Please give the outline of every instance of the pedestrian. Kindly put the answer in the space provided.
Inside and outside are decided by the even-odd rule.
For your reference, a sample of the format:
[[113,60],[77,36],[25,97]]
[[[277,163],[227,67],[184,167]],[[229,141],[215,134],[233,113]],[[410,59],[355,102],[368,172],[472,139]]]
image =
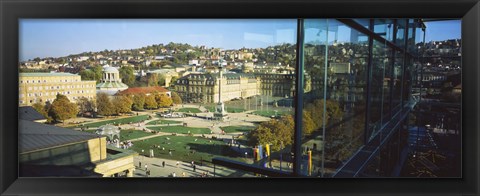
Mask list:
[[139,160],[139,168],[141,168],[141,162]]
[[193,170],[195,173],[196,169],[196,165],[193,165]]
[[165,167],[165,161],[163,161],[162,164],[163,167]]
[[146,163],[145,166],[145,170],[149,169],[147,168],[148,166]]

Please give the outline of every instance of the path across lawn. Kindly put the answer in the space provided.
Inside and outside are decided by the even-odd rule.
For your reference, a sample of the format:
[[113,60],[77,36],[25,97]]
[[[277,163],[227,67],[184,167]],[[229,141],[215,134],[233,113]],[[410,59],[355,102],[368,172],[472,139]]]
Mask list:
[[156,126],[152,126],[150,127],[146,127],[151,130],[169,133],[188,134],[189,132],[192,134],[210,134],[211,130],[208,128],[197,128],[193,127],[175,126],[160,126],[154,127]]
[[148,120],[149,116],[150,115],[141,115],[139,116],[130,117],[115,119],[111,120],[107,120],[90,123],[80,124],[75,126],[69,127],[67,128],[79,128],[83,126],[84,127],[88,127],[90,128],[95,127],[99,127],[103,125],[110,124],[122,124],[135,123],[143,121]]

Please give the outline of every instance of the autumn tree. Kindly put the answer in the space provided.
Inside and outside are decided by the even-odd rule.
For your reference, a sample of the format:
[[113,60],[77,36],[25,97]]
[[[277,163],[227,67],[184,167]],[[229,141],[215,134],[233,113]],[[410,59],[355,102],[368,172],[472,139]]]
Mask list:
[[158,107],[164,108],[165,107],[169,107],[173,104],[172,97],[171,99],[168,95],[161,93],[160,94],[156,94],[155,96],[155,100],[157,103]]
[[172,91],[171,96],[172,100],[174,104],[182,104],[182,100],[180,96],[177,94],[179,93],[173,92]]
[[85,97],[80,97],[77,101],[77,103],[79,110],[80,113],[90,112],[94,111],[96,106],[96,102]]
[[115,109],[117,114],[126,113],[132,112],[131,111],[133,103],[133,99],[125,95],[121,95],[123,96],[117,96],[113,98],[112,103]]
[[48,115],[48,112],[50,108],[50,104],[43,104],[39,102],[37,102],[32,105],[32,106],[35,110],[47,119],[47,123],[48,123],[52,122],[53,118]]
[[144,108],[147,109],[156,109],[158,108],[158,104],[157,103],[154,95],[148,95],[150,96],[146,96],[145,99]]
[[49,110],[48,114],[52,117],[54,121],[59,122],[63,122],[68,119],[75,117],[78,113],[78,108],[76,104],[75,103],[71,103],[70,101],[65,95],[57,94],[56,98],[52,103]]
[[133,97],[133,102],[132,109],[136,111],[139,111],[144,109],[145,101],[145,94],[139,93],[141,94],[135,94]]
[[270,144],[272,150],[280,150],[282,146],[290,145],[293,141],[294,123],[293,117],[290,115],[282,117],[281,119],[272,119],[268,121],[262,123],[254,130],[249,133],[249,141],[250,145],[261,145]]
[[307,111],[303,111],[302,122],[302,130],[304,135],[308,135],[312,133],[316,129],[315,124],[313,120]]
[[134,86],[135,82],[134,68],[129,66],[124,66],[119,69],[119,73],[123,83],[124,83],[128,86]]
[[158,86],[158,82],[159,78],[158,79],[158,74],[150,73],[152,74],[148,74],[147,76],[147,80],[148,86]]
[[110,116],[116,114],[116,110],[110,99],[108,94],[104,93],[99,93],[98,92],[96,101],[97,103],[97,110],[98,114],[106,116]]

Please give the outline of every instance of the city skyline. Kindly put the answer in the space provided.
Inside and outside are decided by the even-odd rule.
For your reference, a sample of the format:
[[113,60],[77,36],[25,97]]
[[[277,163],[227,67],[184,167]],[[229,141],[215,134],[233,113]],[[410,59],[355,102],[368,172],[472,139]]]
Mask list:
[[[135,49],[155,44],[182,43],[187,43],[193,46],[205,46],[225,49],[254,48],[259,48],[286,43],[294,44],[296,40],[296,20],[292,19],[237,19],[233,20],[219,19],[202,20],[182,19],[162,19],[156,20],[150,19],[20,19],[19,61],[24,61],[38,57],[42,58],[49,57],[60,57],[87,52],[96,52],[106,50],[116,50]],[[461,20],[449,20],[447,21],[427,22],[426,41],[438,41],[461,38]],[[339,35],[339,42],[344,37],[348,35]],[[441,34],[431,33],[439,31],[445,32]]]
[[284,43],[294,43],[296,39],[296,20],[291,19],[273,20],[258,19],[252,20],[235,19],[223,20],[189,20],[172,19],[164,20],[142,19],[28,19],[20,20],[20,61],[40,57],[58,57],[92,51],[133,49],[155,44],[181,43],[187,43],[194,46],[204,46],[227,49],[238,49],[243,47],[252,48],[264,47]]

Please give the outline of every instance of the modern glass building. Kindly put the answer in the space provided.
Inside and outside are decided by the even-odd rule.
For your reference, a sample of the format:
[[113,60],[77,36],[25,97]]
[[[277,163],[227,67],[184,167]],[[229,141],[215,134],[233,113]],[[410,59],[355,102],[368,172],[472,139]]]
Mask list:
[[[408,148],[422,140],[418,133],[412,141],[412,127],[419,122],[419,117],[412,121],[412,112],[424,109],[414,109],[421,99],[423,74],[424,51],[419,51],[422,47],[418,43],[425,44],[425,33],[426,27],[423,19],[298,19],[297,37],[294,103],[295,108],[293,126],[284,119],[277,120],[293,130],[292,143],[285,143],[280,139],[272,143],[266,143],[259,139],[253,151],[253,163],[244,163],[223,158],[214,158],[213,163],[218,167],[227,167],[263,176],[280,177],[302,176],[307,177],[391,177],[400,176],[400,172],[410,155],[415,157],[416,149]],[[280,166],[272,167],[271,160],[280,162]]]

